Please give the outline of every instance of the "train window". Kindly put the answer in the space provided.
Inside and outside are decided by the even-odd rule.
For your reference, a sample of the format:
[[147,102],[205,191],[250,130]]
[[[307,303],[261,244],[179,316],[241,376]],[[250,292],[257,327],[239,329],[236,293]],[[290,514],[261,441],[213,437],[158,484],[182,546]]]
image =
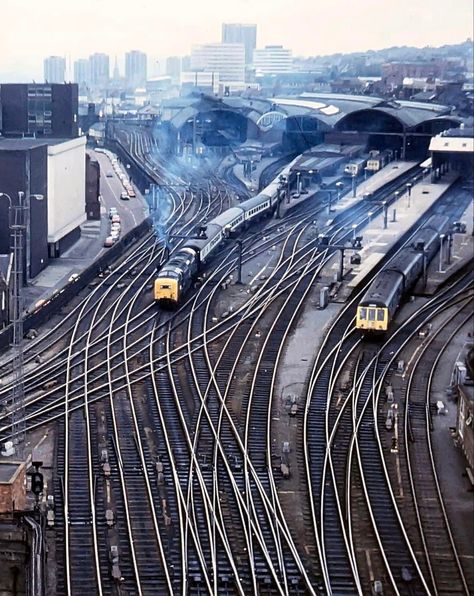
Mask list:
[[160,285],[160,289],[170,289],[170,286],[168,285]]
[[376,319],[376,310],[372,308],[368,310],[368,320],[371,321],[375,321]]
[[377,312],[377,321],[384,321],[384,310],[382,309],[378,309]]
[[360,308],[359,313],[359,315],[360,319],[365,320],[367,319],[367,309],[365,308]]

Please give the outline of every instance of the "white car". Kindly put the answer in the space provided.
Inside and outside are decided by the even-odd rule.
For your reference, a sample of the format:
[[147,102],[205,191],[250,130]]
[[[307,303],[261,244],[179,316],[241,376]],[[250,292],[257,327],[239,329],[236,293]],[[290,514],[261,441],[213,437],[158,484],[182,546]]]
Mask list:
[[120,233],[119,231],[115,230],[111,230],[110,235],[111,238],[115,241],[119,239]]
[[112,219],[113,217],[114,216],[118,214],[118,212],[117,208],[113,207],[112,206],[109,210],[109,218]]
[[113,222],[111,225],[111,229],[112,231],[115,230],[119,232],[121,231],[121,226],[119,222]]

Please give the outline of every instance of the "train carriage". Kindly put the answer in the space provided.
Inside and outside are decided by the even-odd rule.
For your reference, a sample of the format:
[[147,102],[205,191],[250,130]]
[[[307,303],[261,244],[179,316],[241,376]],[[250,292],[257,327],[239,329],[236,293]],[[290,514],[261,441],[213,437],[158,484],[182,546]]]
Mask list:
[[260,194],[239,204],[245,213],[245,219],[246,223],[257,220],[266,215],[270,214],[272,211],[272,196],[261,193]]
[[209,224],[217,225],[221,227],[224,237],[228,235],[229,233],[237,231],[244,224],[245,218],[245,211],[240,207],[232,207],[211,220]]
[[356,328],[372,332],[383,332],[387,331],[395,313],[403,299],[415,284],[423,271],[423,261],[427,265],[436,253],[440,243],[439,234],[447,230],[449,222],[448,217],[435,215],[430,217],[426,223],[414,236],[410,246],[400,251],[385,268],[380,271],[358,305],[356,317]]

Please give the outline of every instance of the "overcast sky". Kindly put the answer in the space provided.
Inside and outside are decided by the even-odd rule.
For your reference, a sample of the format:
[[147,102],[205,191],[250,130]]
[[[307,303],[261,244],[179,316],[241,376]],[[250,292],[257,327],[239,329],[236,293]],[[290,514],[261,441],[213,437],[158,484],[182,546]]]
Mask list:
[[112,58],[117,55],[121,67],[124,52],[130,49],[140,49],[150,55],[150,61],[168,56],[189,54],[192,44],[220,41],[221,22],[257,23],[257,46],[280,43],[293,50],[294,55],[313,55],[378,49],[397,45],[432,46],[461,42],[473,36],[473,0],[403,0],[258,0],[115,0],[0,0],[0,81],[42,79],[44,57],[50,55],[64,55],[72,61],[97,51],[110,54]]

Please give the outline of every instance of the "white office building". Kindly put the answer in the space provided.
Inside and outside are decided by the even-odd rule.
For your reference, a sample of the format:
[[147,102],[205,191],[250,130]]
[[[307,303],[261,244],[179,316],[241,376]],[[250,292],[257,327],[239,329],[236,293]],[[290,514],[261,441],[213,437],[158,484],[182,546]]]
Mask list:
[[193,47],[191,57],[191,70],[198,71],[202,71],[219,74],[218,75],[221,82],[230,81],[244,81],[245,77],[245,49],[243,44],[211,43]]
[[65,82],[65,73],[66,63],[64,58],[59,56],[50,56],[44,60],[44,76],[45,82],[50,83],[60,83],[60,84]]
[[271,46],[265,46],[265,48],[255,50],[253,56],[253,65],[255,69],[256,75],[274,75],[292,72],[293,64],[292,53],[291,49],[287,49],[280,45],[273,45]]
[[55,256],[60,253],[60,240],[80,225],[86,220],[85,205],[85,155],[86,137],[83,136],[48,145],[47,152],[47,173],[48,187],[47,191],[48,203],[48,240],[50,256]]
[[219,90],[219,81],[220,83],[219,73],[214,72],[196,71],[182,71],[180,74],[180,85],[186,90],[191,92],[194,88],[205,93],[217,93]]

